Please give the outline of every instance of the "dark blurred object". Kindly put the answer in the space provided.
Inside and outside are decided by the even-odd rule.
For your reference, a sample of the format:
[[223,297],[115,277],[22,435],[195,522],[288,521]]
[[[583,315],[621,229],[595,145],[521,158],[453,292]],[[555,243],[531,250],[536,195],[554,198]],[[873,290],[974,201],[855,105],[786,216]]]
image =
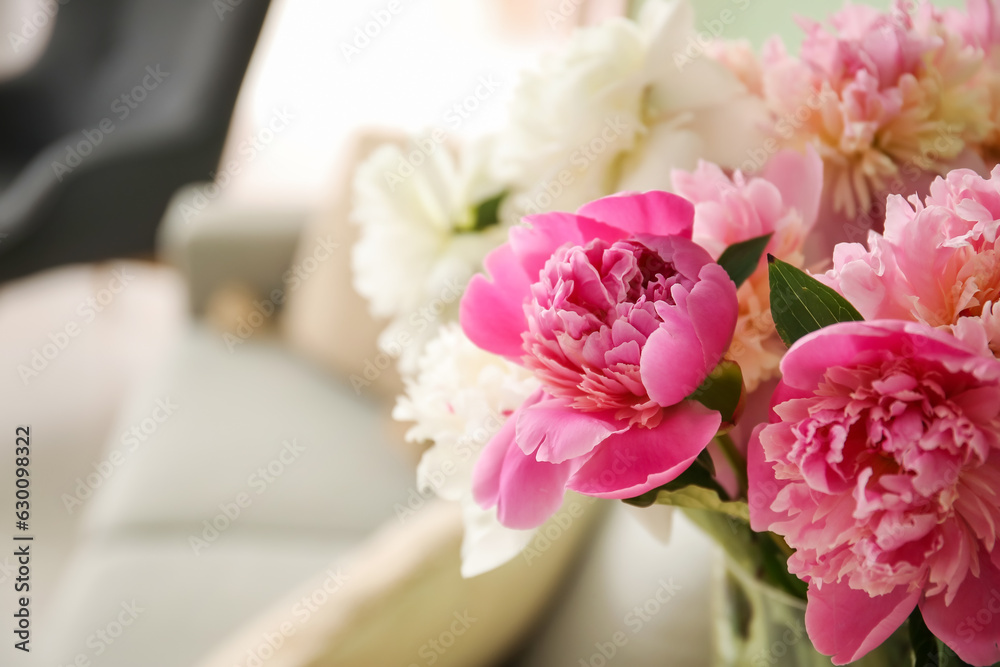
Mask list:
[[32,70],[0,85],[0,281],[57,265],[152,253],[157,225],[172,194],[184,183],[211,179],[222,150],[236,99],[270,0],[69,0],[61,4],[48,48]]

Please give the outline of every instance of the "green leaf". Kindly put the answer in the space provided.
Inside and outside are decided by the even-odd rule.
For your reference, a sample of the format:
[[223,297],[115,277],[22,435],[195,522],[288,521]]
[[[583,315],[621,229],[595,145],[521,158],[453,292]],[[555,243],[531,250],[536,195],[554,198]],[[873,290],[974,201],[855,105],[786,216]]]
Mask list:
[[767,584],[803,600],[806,598],[807,585],[794,575],[789,573],[787,567],[787,556],[776,544],[781,538],[770,533],[757,533],[751,530],[748,521],[715,511],[710,511],[683,507],[679,509],[696,525],[712,538],[726,553],[732,564],[738,566],[748,577],[760,579]]
[[465,231],[476,232],[481,231],[500,222],[499,215],[499,210],[502,203],[508,194],[505,190],[498,194],[478,204],[474,209],[474,221],[472,227]]
[[714,511],[744,521],[749,521],[749,515],[748,504],[743,501],[725,501],[721,499],[717,491],[699,486],[691,485],[676,490],[657,489],[654,502],[658,504],[669,505],[691,509],[698,509]]
[[688,398],[699,402],[710,409],[719,411],[722,416],[722,424],[733,424],[740,408],[744,389],[742,372],[740,366],[732,361],[724,360],[709,374],[703,382]]
[[777,332],[786,345],[790,346],[801,337],[827,326],[841,322],[862,321],[863,317],[844,297],[799,269],[768,254],[771,309]]
[[756,237],[729,246],[718,259],[718,263],[724,268],[737,287],[738,287],[753,274],[757,267],[763,253],[773,234],[768,234]]
[[639,507],[648,507],[656,503],[659,491],[676,491],[689,486],[697,486],[712,489],[719,495],[728,499],[725,491],[714,478],[715,472],[714,464],[709,453],[706,448],[699,456],[687,469],[670,482],[647,492],[637,497],[622,500],[627,503]]

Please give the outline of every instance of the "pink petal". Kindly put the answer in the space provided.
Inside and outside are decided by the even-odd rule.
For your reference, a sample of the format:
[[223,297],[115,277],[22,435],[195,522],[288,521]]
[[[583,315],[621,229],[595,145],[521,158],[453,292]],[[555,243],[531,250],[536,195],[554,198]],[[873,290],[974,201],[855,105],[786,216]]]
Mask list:
[[[887,333],[875,326],[852,326],[845,322],[820,329],[798,340],[783,359],[780,368],[784,383],[790,386],[803,389],[816,387],[821,382],[826,371],[832,367],[853,365],[858,354],[863,351],[881,349]],[[792,348],[800,350],[797,354],[791,355]]]
[[771,397],[768,415],[769,420],[773,423],[781,421],[780,417],[776,413],[774,408],[790,400],[805,398],[813,396],[812,388],[808,389],[802,389],[790,386],[785,381],[779,381]]
[[783,203],[787,206],[796,209],[802,217],[804,231],[808,231],[815,222],[818,214],[823,184],[823,161],[812,146],[808,146],[805,155],[793,150],[785,150],[774,155],[768,162],[762,173],[762,177],[776,186],[781,193]]
[[992,665],[1000,661],[1000,571],[990,559],[990,554],[980,549],[980,576],[976,578],[967,574],[950,605],[945,604],[945,594],[940,594],[926,598],[919,604],[928,628],[964,661],[973,665]]
[[628,232],[632,235],[647,234],[665,236],[674,234],[690,240],[694,221],[694,206],[687,200],[672,194],[660,191],[652,191],[644,193],[626,193],[602,198],[581,207],[578,213]]
[[684,198],[697,203],[716,200],[721,192],[725,192],[725,188],[732,187],[732,182],[719,165],[699,159],[696,169],[692,173],[678,168],[671,170],[671,180],[674,192]]
[[749,483],[748,494],[751,527],[758,532],[770,530],[773,525],[787,520],[787,514],[775,512],[770,508],[778,494],[789,482],[776,480],[772,462],[766,461],[766,454],[760,439],[761,433],[768,424],[759,424],[753,430],[748,443],[747,456],[748,479]]
[[483,264],[493,280],[488,280],[484,275],[478,274],[472,278],[460,303],[460,323],[465,333],[473,343],[485,350],[518,361],[523,354],[521,334],[528,328],[523,305],[529,294],[530,283],[508,243],[490,252]]
[[[514,412],[483,450],[473,470],[473,496],[476,502],[485,509],[496,506],[499,520],[505,526],[516,529],[530,529],[539,526],[560,507],[565,491],[566,480],[576,467],[574,463],[556,464],[538,462],[531,456],[525,455],[513,440],[518,412]],[[545,396],[540,389],[527,399],[518,410],[524,410],[540,401]]]
[[580,493],[603,498],[631,498],[673,480],[691,464],[717,433],[721,420],[719,413],[691,400],[664,410],[663,421],[655,429],[636,427],[622,433],[609,436],[594,452],[590,458],[569,480],[567,487]]
[[822,382],[824,375],[829,368],[856,365],[858,355],[865,352],[881,350],[898,337],[906,323],[900,321],[841,322],[815,331],[798,340],[790,349],[783,359],[780,368],[784,383],[797,388],[814,388]]
[[[504,423],[483,449],[473,468],[472,485],[473,498],[484,510],[496,505],[498,501],[500,492],[500,478],[504,460],[510,447],[514,445],[514,440],[517,411],[504,422]],[[537,390],[519,407],[518,411],[538,401],[543,394],[542,390]]]
[[699,282],[695,284],[687,298],[687,311],[701,344],[706,368],[710,371],[717,365],[729,347],[736,325],[739,309],[735,285],[722,267],[716,264],[708,264],[702,268],[699,277]]
[[590,453],[600,443],[611,435],[628,429],[628,424],[614,418],[614,411],[586,412],[571,407],[566,400],[548,397],[537,404],[518,410],[515,441],[525,454],[533,455],[538,461],[558,463]]
[[526,455],[515,445],[511,445],[504,460],[500,483],[500,491],[497,507],[499,522],[509,528],[526,530],[538,527],[557,511],[562,504],[567,480],[575,469],[574,461],[556,464],[536,461],[532,456]]
[[806,628],[815,648],[823,654],[832,656],[833,663],[840,665],[855,661],[880,645],[901,626],[915,607],[921,594],[920,588],[908,593],[905,586],[898,586],[891,592],[881,596],[871,597],[863,591],[851,589],[846,582],[839,583],[824,583],[820,589],[814,584],[809,586],[806,616]]
[[969,25],[974,32],[979,46],[985,49],[989,49],[992,41],[996,39],[995,32],[997,28],[997,19],[993,4],[990,0],[967,0],[967,10]]
[[895,320],[872,320],[874,321],[838,323],[808,334],[795,343],[783,359],[780,366],[783,382],[795,388],[809,389],[819,386],[828,368],[857,365],[860,355],[883,353],[911,357],[917,350],[922,358],[936,360],[950,369],[973,373],[980,378],[996,378],[1000,368],[995,360],[977,355],[951,334],[920,323]]
[[626,235],[622,230],[576,214],[557,212],[527,216],[523,219],[531,226],[512,227],[509,233],[509,244],[530,282],[538,281],[540,272],[555,250],[566,244],[585,245],[596,239],[612,242],[619,240]]
[[658,311],[665,322],[650,335],[641,353],[640,362],[640,376],[650,398],[661,406],[667,407],[678,404],[698,388],[710,371],[701,350],[702,343],[691,321],[679,308],[666,306]]

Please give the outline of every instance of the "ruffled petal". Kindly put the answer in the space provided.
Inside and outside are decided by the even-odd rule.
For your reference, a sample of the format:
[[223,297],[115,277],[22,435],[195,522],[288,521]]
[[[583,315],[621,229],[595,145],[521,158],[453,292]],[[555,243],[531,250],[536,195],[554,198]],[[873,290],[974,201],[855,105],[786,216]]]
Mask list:
[[769,425],[760,423],[752,431],[747,448],[748,499],[751,527],[756,531],[761,532],[769,530],[777,523],[787,520],[787,515],[773,511],[771,507],[779,492],[787,485],[788,481],[780,481],[776,479],[772,463],[766,460],[766,454],[761,441],[761,432]]
[[583,246],[597,239],[612,243],[628,235],[622,230],[583,216],[570,213],[554,212],[527,216],[523,220],[529,225],[513,227],[509,233],[509,245],[530,283],[539,280],[539,274],[556,249],[567,244]]
[[851,367],[868,356],[885,354],[911,356],[917,351],[912,346],[919,345],[920,357],[937,360],[952,370],[973,373],[978,379],[996,379],[1000,370],[996,360],[970,354],[970,348],[950,334],[921,323],[892,320],[875,320],[864,322],[844,322],[822,328],[803,337],[792,346],[781,362],[782,381],[793,387],[808,389],[819,385],[828,369],[841,366]]

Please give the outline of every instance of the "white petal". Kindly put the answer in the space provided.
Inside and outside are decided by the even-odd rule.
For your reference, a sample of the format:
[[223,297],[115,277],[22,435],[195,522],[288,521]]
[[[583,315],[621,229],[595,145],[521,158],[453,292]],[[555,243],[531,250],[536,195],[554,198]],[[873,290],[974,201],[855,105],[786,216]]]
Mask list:
[[515,530],[504,527],[497,519],[495,508],[488,510],[482,509],[468,496],[462,503],[463,520],[465,528],[465,533],[461,550],[462,560],[462,576],[468,578],[490,571],[517,557],[530,542],[536,532],[535,530]]

